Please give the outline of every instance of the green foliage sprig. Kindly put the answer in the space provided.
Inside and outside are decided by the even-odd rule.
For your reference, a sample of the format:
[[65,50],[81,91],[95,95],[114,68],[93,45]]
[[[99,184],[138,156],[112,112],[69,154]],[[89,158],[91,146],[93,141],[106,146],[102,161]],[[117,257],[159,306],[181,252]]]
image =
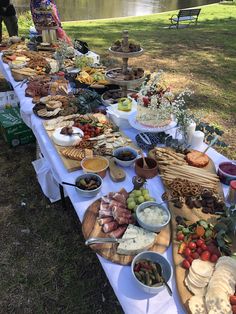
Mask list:
[[[221,136],[224,134],[224,131],[223,131],[218,128],[213,126],[208,123],[202,122],[201,122],[197,125],[196,130],[202,131],[205,135],[205,142],[208,144],[214,139],[216,135]],[[216,145],[222,147],[227,147],[228,145],[223,141],[218,139],[215,144]]]

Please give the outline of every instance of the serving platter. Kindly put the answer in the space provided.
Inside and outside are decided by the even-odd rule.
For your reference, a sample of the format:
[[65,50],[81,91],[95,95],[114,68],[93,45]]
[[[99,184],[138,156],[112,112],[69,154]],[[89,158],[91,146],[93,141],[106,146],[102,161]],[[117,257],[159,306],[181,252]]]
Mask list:
[[[176,221],[176,217],[179,216],[186,218],[189,224],[195,223],[201,219],[205,220],[209,223],[215,224],[218,216],[213,214],[207,214],[202,212],[202,208],[194,208],[190,209],[184,202],[182,208],[175,207],[173,203],[169,201],[168,206],[171,213],[172,243],[173,258],[175,275],[176,284],[179,295],[182,303],[185,307],[187,312],[191,313],[188,305],[188,301],[193,295],[188,289],[185,284],[184,281],[189,271],[185,269],[181,265],[184,258],[178,253],[179,247],[180,242],[176,240],[177,229],[178,225]],[[208,165],[203,168],[204,169],[208,172],[212,174],[216,174],[216,171],[214,163],[210,158]],[[224,196],[221,184],[218,181],[217,188],[217,192],[223,199]],[[155,158],[155,148],[149,152],[149,157]],[[168,188],[163,179],[163,183],[167,192],[168,192]],[[160,166],[160,170],[162,167],[162,170],[164,166]]]
[[[98,223],[97,219],[101,201],[100,198],[93,203],[89,206],[85,213],[84,218],[82,224],[82,230],[85,240],[94,237],[104,238],[108,236],[102,231],[102,227]],[[134,256],[117,254],[116,249],[117,251],[117,244],[111,243],[107,243],[103,244],[95,244],[90,246],[96,253],[112,262],[123,265],[130,265],[135,255]],[[153,251],[160,253],[164,253],[170,245],[171,235],[171,229],[169,224],[158,234],[157,234],[154,245],[148,250]]]
[[177,125],[177,123],[172,116],[172,121],[167,125],[163,127],[156,127],[152,128],[152,127],[145,126],[139,123],[136,119],[136,117],[137,113],[135,112],[130,115],[128,120],[129,120],[130,125],[135,129],[144,132],[151,132],[153,133],[164,132],[173,128]]

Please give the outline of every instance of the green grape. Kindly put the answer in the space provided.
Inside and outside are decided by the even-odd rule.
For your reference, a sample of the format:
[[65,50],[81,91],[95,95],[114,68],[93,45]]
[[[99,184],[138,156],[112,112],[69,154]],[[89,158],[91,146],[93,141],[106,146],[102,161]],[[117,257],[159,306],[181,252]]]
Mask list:
[[150,201],[156,201],[156,199],[152,197],[151,196]]
[[127,199],[127,203],[132,202],[134,202],[135,201],[133,197],[130,197]]
[[134,190],[135,196],[137,197],[142,195],[142,192],[139,190]]
[[128,205],[128,209],[132,210],[135,209],[136,206],[135,202],[129,202]]
[[144,197],[145,201],[150,201],[151,199],[151,198],[149,194],[145,194]]
[[145,199],[144,198],[143,196],[139,196],[138,198],[138,202],[139,204],[143,203]]
[[148,194],[149,194],[149,191],[147,189],[143,189],[142,192],[143,195]]

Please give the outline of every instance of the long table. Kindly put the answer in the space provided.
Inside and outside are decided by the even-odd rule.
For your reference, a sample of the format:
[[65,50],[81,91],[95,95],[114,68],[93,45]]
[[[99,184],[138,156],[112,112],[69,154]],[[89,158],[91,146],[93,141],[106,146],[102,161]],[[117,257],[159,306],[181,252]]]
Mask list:
[[[158,313],[165,314],[185,313],[184,308],[180,302],[175,282],[175,276],[172,277],[171,285],[173,292],[173,297],[170,297],[166,289],[161,292],[157,295],[152,295],[142,292],[136,285],[132,277],[130,266],[124,266],[113,263],[97,255],[102,266],[119,301],[125,313],[130,314],[154,314]],[[9,67],[0,60],[0,70],[8,81],[11,83],[20,101],[21,114],[24,121],[33,131],[40,147],[41,152],[49,164],[55,179],[60,185],[62,181],[74,183],[77,176],[81,174],[81,170],[70,173],[66,170],[59,155],[44,128],[41,119],[35,116],[32,111],[33,106],[32,99],[25,96],[25,90],[26,86],[21,87],[12,77]],[[89,205],[95,200],[111,191],[117,191],[123,187],[129,191],[132,187],[132,178],[134,174],[133,168],[126,169],[127,176],[125,182],[114,183],[107,174],[105,178],[101,193],[94,199],[89,199],[78,196],[74,187],[64,186],[65,191],[72,203],[80,221],[82,222],[84,214]],[[150,194],[160,202],[161,196],[164,191],[163,184],[158,176],[148,181],[148,187]],[[209,156],[214,162],[217,168],[221,161],[224,161],[228,159],[211,148],[207,151]],[[133,140],[138,132],[130,128],[122,131]],[[171,245],[163,255],[172,263],[172,250]],[[223,190],[226,195],[228,187],[223,185]]]

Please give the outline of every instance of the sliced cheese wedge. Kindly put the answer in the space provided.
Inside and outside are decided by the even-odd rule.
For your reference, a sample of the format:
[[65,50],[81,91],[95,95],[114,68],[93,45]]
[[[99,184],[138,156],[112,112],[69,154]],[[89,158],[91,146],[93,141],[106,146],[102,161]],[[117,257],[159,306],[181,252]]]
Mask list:
[[207,314],[207,310],[205,304],[204,297],[200,296],[192,296],[189,300],[188,305],[190,310],[192,314]]
[[129,255],[135,255],[151,247],[154,243],[156,236],[156,234],[152,232],[147,231],[139,227],[130,224],[127,228],[122,238],[123,239],[127,239],[127,240],[119,244],[117,251],[118,254]]

